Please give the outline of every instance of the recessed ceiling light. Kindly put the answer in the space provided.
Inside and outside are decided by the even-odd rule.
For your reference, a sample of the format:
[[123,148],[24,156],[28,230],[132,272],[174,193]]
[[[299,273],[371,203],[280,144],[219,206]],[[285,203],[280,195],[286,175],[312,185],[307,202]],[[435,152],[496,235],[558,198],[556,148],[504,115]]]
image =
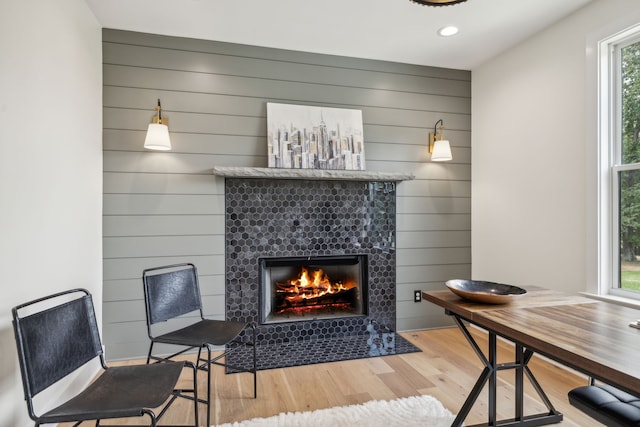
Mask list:
[[453,26],[447,26],[440,29],[439,29],[437,33],[441,36],[445,37],[452,36],[458,33],[459,29],[457,27]]

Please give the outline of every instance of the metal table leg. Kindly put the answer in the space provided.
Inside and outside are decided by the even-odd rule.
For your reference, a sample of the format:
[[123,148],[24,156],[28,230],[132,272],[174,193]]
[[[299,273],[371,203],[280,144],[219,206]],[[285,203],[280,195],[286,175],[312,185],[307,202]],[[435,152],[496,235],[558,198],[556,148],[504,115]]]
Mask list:
[[[463,334],[484,366],[485,366],[474,386],[452,424],[452,427],[461,427],[487,381],[489,385],[488,396],[488,422],[484,424],[478,424],[468,427],[495,426],[537,426],[562,422],[563,415],[554,408],[552,404],[528,366],[529,361],[533,355],[533,351],[526,349],[520,343],[515,343],[514,363],[497,364],[497,335],[493,332],[488,330],[488,357],[484,354],[460,317],[451,313],[447,313],[452,315],[459,329]],[[515,372],[515,414],[514,418],[497,421],[497,371],[514,368]],[[549,412],[527,416],[524,416],[524,378],[525,374]]]

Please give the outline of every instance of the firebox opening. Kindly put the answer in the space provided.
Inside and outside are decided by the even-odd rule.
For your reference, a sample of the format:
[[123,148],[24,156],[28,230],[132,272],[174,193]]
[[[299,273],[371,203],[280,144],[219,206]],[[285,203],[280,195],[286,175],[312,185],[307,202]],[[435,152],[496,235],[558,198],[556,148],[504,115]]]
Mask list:
[[367,255],[342,255],[338,256],[264,258],[259,259],[261,286],[260,318],[262,324],[328,318],[367,315]]

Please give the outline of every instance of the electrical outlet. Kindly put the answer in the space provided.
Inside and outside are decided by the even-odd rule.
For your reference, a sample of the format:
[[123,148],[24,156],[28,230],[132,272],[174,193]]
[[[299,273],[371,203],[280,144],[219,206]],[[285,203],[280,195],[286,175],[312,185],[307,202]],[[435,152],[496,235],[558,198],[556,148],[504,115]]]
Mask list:
[[421,291],[419,290],[414,290],[414,302],[421,302]]

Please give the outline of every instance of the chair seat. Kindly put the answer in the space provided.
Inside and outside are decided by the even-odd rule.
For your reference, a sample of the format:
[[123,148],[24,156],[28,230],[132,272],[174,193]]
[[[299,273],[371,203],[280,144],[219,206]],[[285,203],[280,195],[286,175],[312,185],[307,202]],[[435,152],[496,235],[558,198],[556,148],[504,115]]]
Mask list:
[[207,319],[203,320],[178,330],[158,336],[153,338],[154,341],[162,343],[198,347],[208,344],[215,345],[225,345],[237,337],[242,331],[246,327],[246,323],[231,321],[223,321]]
[[569,393],[569,402],[574,406],[600,422],[608,426],[619,427],[623,427],[640,426],[640,398],[605,384],[584,386],[573,389]]
[[110,367],[97,379],[78,395],[58,407],[47,412],[41,416],[39,421],[43,423],[52,423],[73,420],[107,419],[112,418],[142,416],[144,408],[156,408],[163,404],[170,396],[184,366],[184,362],[173,362],[160,364]]

